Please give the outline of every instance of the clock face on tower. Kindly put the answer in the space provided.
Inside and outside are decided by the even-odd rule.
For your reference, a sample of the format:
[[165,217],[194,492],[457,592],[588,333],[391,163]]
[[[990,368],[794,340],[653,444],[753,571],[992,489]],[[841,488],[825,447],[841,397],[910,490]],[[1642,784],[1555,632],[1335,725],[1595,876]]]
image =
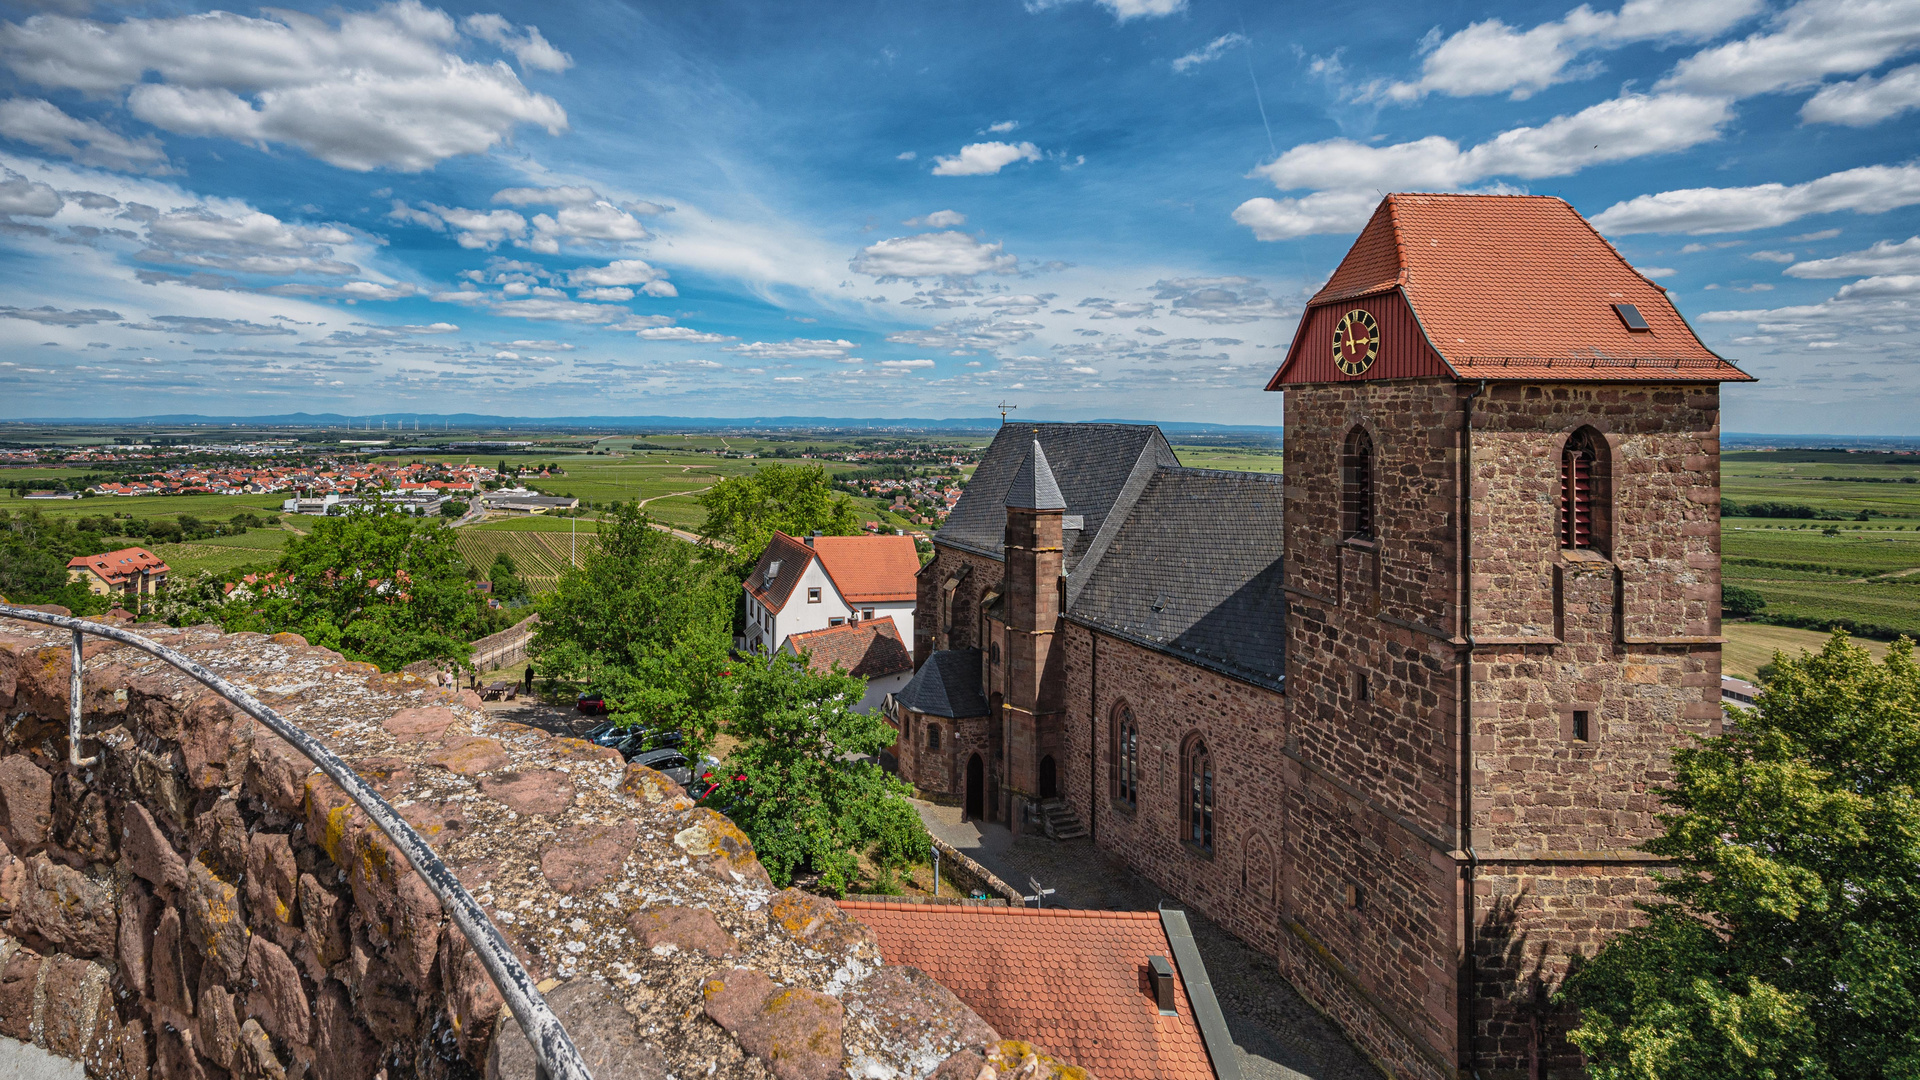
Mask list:
[[1334,331],[1332,344],[1335,363],[1341,372],[1349,376],[1358,376],[1368,371],[1377,356],[1380,342],[1380,332],[1376,319],[1366,310],[1354,309],[1343,316]]

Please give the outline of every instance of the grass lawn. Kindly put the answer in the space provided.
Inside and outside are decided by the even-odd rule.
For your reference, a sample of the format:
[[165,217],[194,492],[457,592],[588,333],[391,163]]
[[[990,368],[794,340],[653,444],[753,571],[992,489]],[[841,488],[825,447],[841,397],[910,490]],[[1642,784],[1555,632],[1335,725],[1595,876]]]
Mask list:
[[277,561],[279,553],[275,551],[200,543],[157,544],[149,549],[165,562],[175,576],[190,575],[205,570],[219,575],[240,567],[253,566],[266,567]]
[[[1722,653],[1723,673],[1751,681],[1761,666],[1771,661],[1776,650],[1792,655],[1802,651],[1817,651],[1824,646],[1829,635],[1809,630],[1745,622],[1728,621],[1722,625],[1724,634],[1729,640]],[[1888,649],[1884,643],[1862,639],[1855,639],[1878,659],[1884,658]]]

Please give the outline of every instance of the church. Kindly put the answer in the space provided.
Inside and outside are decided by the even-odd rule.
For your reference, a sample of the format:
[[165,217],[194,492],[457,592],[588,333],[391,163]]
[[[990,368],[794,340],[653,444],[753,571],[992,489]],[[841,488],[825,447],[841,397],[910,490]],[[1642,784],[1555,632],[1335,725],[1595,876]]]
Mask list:
[[1009,423],[1000,430],[918,574],[913,679],[892,700],[900,772],[922,794],[1022,832],[1085,836],[1264,954],[1391,1076],[1577,1076],[1581,1064],[1549,999],[1573,954],[1590,953],[1652,894],[1653,860],[1636,846],[1655,833],[1672,749],[1720,728],[1719,384],[1751,378],[1704,346],[1665,293],[1559,198],[1500,195],[1389,195],[1307,308],[1271,381],[1285,420],[1282,476],[1185,468],[1155,426]]

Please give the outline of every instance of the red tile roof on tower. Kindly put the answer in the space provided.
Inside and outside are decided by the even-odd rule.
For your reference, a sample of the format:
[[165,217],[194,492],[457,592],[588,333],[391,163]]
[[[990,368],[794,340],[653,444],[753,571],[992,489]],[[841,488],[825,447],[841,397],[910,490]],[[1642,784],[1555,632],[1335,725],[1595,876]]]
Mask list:
[[812,538],[812,548],[848,603],[912,602],[917,599],[916,577],[921,565],[912,537],[881,534],[877,536],[820,536]]
[[912,658],[901,638],[891,616],[789,635],[785,643],[794,653],[810,655],[809,666],[816,671],[825,672],[836,666],[848,674],[864,678],[875,678],[913,670]]
[[1144,973],[1150,956],[1174,957],[1158,913],[844,901],[839,905],[874,928],[885,962],[917,966],[947,987],[1006,1038],[1022,1039],[1087,1069],[1102,1080],[1213,1080],[1215,1075],[1180,972],[1175,968],[1177,1016],[1160,1016]]
[[[1392,194],[1385,198],[1325,286],[1310,300],[1300,328],[1303,333],[1315,308],[1398,290],[1411,306],[1428,341],[1454,375],[1462,379],[1594,380],[1715,382],[1754,380],[1702,344],[1663,290],[1633,267],[1569,203],[1554,197],[1444,194]],[[1629,330],[1613,304],[1633,304],[1648,324],[1645,332]],[[1278,389],[1295,357],[1292,352],[1267,388]]]
[[170,573],[167,564],[144,548],[131,547],[97,555],[71,558],[67,565],[69,569],[87,569],[112,586],[123,584],[128,578],[144,572],[150,575]]

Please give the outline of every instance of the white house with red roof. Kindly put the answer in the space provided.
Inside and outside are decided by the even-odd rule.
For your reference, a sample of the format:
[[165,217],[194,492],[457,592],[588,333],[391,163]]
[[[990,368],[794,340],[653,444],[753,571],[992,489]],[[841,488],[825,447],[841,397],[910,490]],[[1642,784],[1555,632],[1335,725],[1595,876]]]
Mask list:
[[70,559],[68,569],[70,579],[84,582],[90,592],[100,595],[121,595],[135,597],[151,595],[164,585],[170,570],[166,563],[144,548],[132,547],[107,553]]
[[911,654],[919,559],[911,536],[814,536],[798,538],[777,532],[744,584],[747,629],[738,644],[745,651],[777,652],[792,635],[891,617],[898,636]]

